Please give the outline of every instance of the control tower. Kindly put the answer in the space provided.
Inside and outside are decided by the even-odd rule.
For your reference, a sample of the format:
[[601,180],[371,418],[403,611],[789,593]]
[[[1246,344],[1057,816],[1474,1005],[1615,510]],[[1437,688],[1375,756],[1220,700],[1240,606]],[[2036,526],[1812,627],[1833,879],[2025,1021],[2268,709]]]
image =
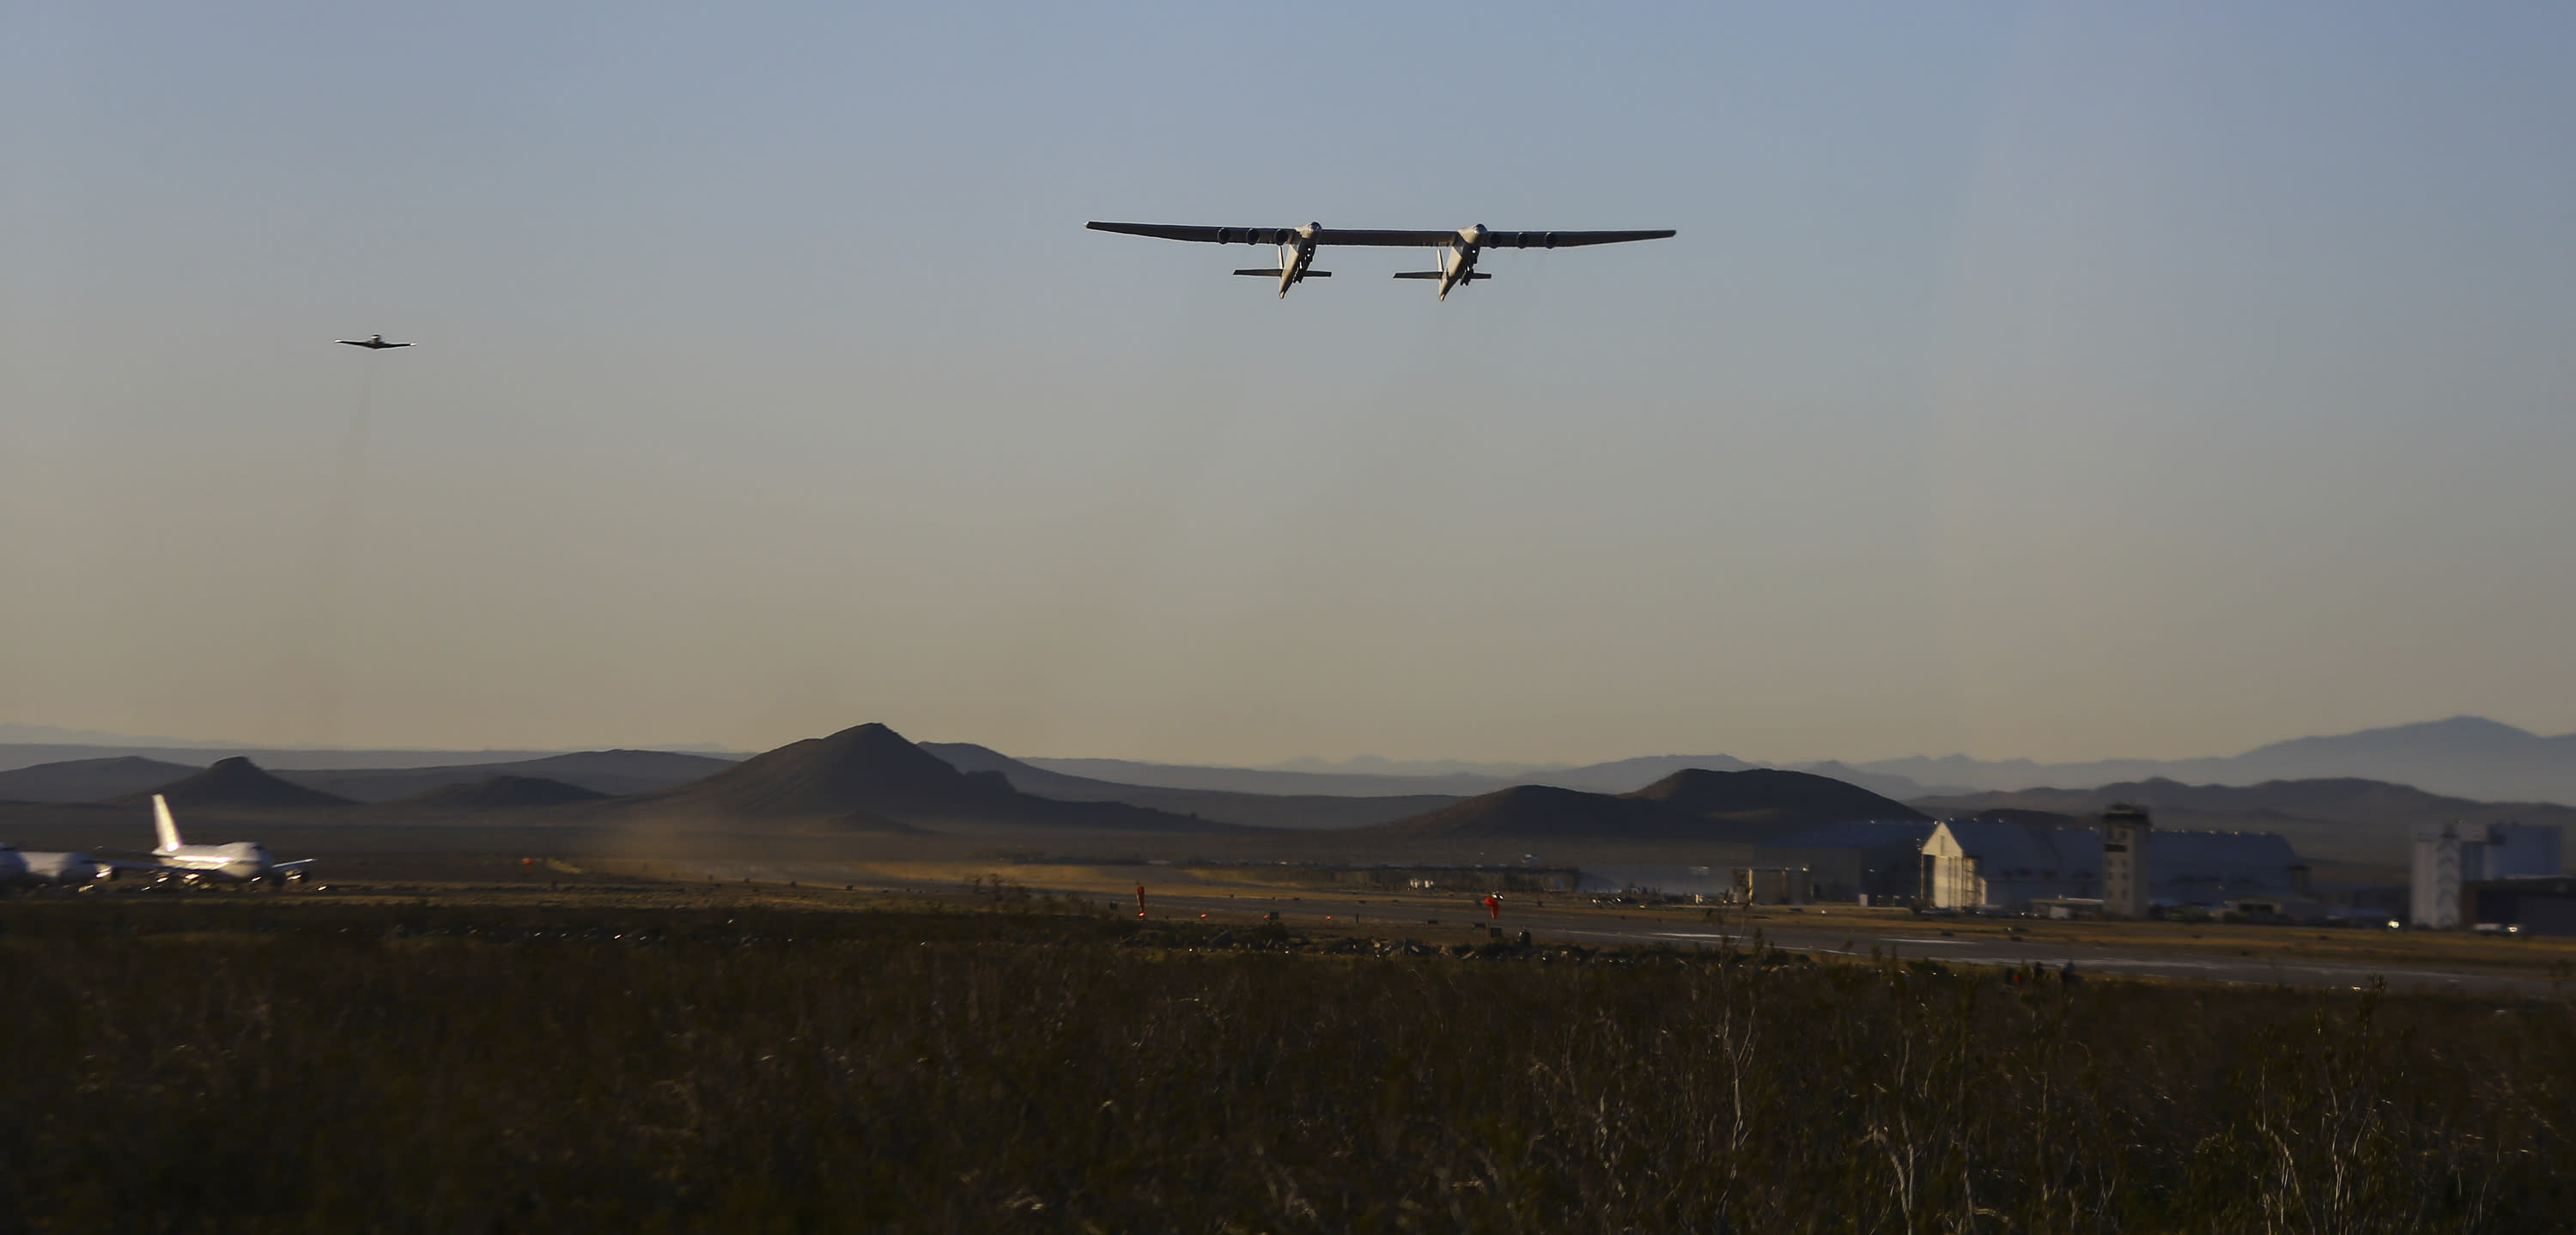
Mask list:
[[2101,829],[2102,845],[2102,889],[2103,911],[2106,917],[2140,919],[2147,917],[2150,909],[2150,873],[2149,860],[2151,821],[2146,809],[2126,804],[2113,804],[2103,813]]

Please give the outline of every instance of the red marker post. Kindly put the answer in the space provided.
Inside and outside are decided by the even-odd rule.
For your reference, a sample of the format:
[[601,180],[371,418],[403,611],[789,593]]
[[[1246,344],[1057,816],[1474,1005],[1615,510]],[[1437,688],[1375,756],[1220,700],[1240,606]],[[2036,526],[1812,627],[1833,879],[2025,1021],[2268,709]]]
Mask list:
[[1145,917],[1147,904],[1146,891],[1144,885],[1138,885],[1136,889],[1137,909],[1137,916],[1141,918]]

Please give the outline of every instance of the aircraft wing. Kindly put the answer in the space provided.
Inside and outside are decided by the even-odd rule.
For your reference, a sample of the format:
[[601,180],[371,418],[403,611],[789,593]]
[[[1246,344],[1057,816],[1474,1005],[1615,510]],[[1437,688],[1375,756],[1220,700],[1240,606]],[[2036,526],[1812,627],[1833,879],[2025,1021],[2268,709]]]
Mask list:
[[1220,243],[1279,244],[1295,234],[1295,228],[1225,227],[1124,223],[1094,221],[1087,224],[1088,229],[1191,242]]
[[156,861],[109,858],[95,859],[99,865],[114,873],[109,877],[120,877],[128,872],[161,875],[185,873],[186,868]]
[[[1672,229],[1661,230],[1544,232],[1540,231],[1485,231],[1481,244],[1482,248],[1555,248],[1667,238],[1678,234]],[[1390,247],[1443,247],[1460,239],[1460,230],[1403,230],[1321,229],[1316,239],[1319,245]]]
[[1433,230],[1322,229],[1317,236],[1318,245],[1332,245],[1378,247],[1434,247],[1448,244],[1458,239],[1458,229]]
[[[1088,229],[1192,242],[1270,244],[1286,243],[1296,235],[1295,228],[1226,227],[1102,222],[1088,222]],[[1677,234],[1673,229],[1620,231],[1486,232],[1483,248],[1552,248],[1669,238]],[[1318,245],[1385,247],[1440,247],[1459,239],[1458,229],[1396,230],[1320,228],[1314,239]]]
[[1522,232],[1487,232],[1483,244],[1484,248],[1553,248],[1640,241],[1673,237],[1678,233],[1672,229],[1659,230]]
[[[1297,228],[1227,227],[1101,222],[1088,222],[1088,229],[1192,242],[1268,244],[1286,243],[1296,237]],[[1458,236],[1456,230],[1397,231],[1323,228],[1317,230],[1316,244],[1394,247],[1419,247],[1445,244]]]
[[269,869],[275,872],[283,872],[300,870],[313,865],[318,860],[314,859],[302,859],[293,861],[272,863]]

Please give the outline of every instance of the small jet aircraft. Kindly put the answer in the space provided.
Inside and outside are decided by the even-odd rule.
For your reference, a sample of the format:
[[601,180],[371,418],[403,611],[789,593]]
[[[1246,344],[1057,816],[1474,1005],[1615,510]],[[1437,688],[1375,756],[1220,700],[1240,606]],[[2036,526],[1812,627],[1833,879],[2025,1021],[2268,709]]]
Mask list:
[[1480,224],[1453,231],[1327,229],[1314,222],[1294,228],[1244,228],[1096,222],[1086,224],[1092,230],[1193,242],[1267,244],[1278,246],[1279,264],[1276,268],[1238,269],[1236,275],[1277,277],[1280,297],[1306,277],[1329,277],[1330,272],[1310,269],[1318,248],[1329,245],[1383,247],[1432,247],[1438,254],[1437,270],[1397,272],[1395,278],[1436,280],[1441,301],[1457,286],[1492,277],[1474,270],[1479,254],[1488,249],[1558,248],[1670,238],[1676,230],[1493,232]]
[[163,796],[155,793],[152,800],[158,844],[151,854],[160,871],[191,883],[215,879],[237,882],[279,879],[301,881],[314,860],[276,862],[264,847],[251,841],[219,845],[192,845],[184,842]]
[[115,864],[104,862],[84,853],[21,851],[12,845],[0,844],[0,886],[48,884],[69,886],[86,884],[112,875]]
[[368,339],[362,340],[345,339],[336,341],[341,344],[377,350],[414,346],[409,342],[389,342],[379,333]]

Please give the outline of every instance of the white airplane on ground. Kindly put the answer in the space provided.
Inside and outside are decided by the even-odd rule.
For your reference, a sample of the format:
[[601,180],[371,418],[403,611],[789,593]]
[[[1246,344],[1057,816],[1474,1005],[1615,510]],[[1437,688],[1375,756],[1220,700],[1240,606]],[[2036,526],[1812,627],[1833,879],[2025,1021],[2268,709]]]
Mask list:
[[160,870],[192,882],[212,878],[240,882],[268,879],[302,880],[313,859],[277,863],[261,844],[250,842],[215,845],[192,845],[184,842],[163,796],[155,793],[152,798],[158,843],[151,854]]
[[1280,297],[1305,277],[1329,277],[1330,272],[1310,269],[1317,247],[1329,245],[1384,247],[1432,247],[1438,251],[1438,270],[1397,272],[1395,278],[1438,280],[1441,301],[1455,286],[1492,277],[1474,270],[1479,253],[1493,248],[1557,248],[1669,238],[1677,234],[1673,229],[1620,231],[1492,232],[1480,224],[1452,231],[1326,229],[1316,222],[1293,228],[1242,228],[1101,222],[1092,221],[1088,229],[1192,242],[1266,244],[1278,246],[1279,267],[1235,270],[1236,275],[1277,277]]
[[0,886],[48,884],[57,885],[76,885],[85,884],[110,876],[115,864],[103,862],[87,854],[72,852],[21,851],[11,845],[0,844]]
[[377,350],[414,346],[409,342],[387,342],[382,334],[375,334],[370,339],[362,340],[346,339],[335,341],[342,344]]

